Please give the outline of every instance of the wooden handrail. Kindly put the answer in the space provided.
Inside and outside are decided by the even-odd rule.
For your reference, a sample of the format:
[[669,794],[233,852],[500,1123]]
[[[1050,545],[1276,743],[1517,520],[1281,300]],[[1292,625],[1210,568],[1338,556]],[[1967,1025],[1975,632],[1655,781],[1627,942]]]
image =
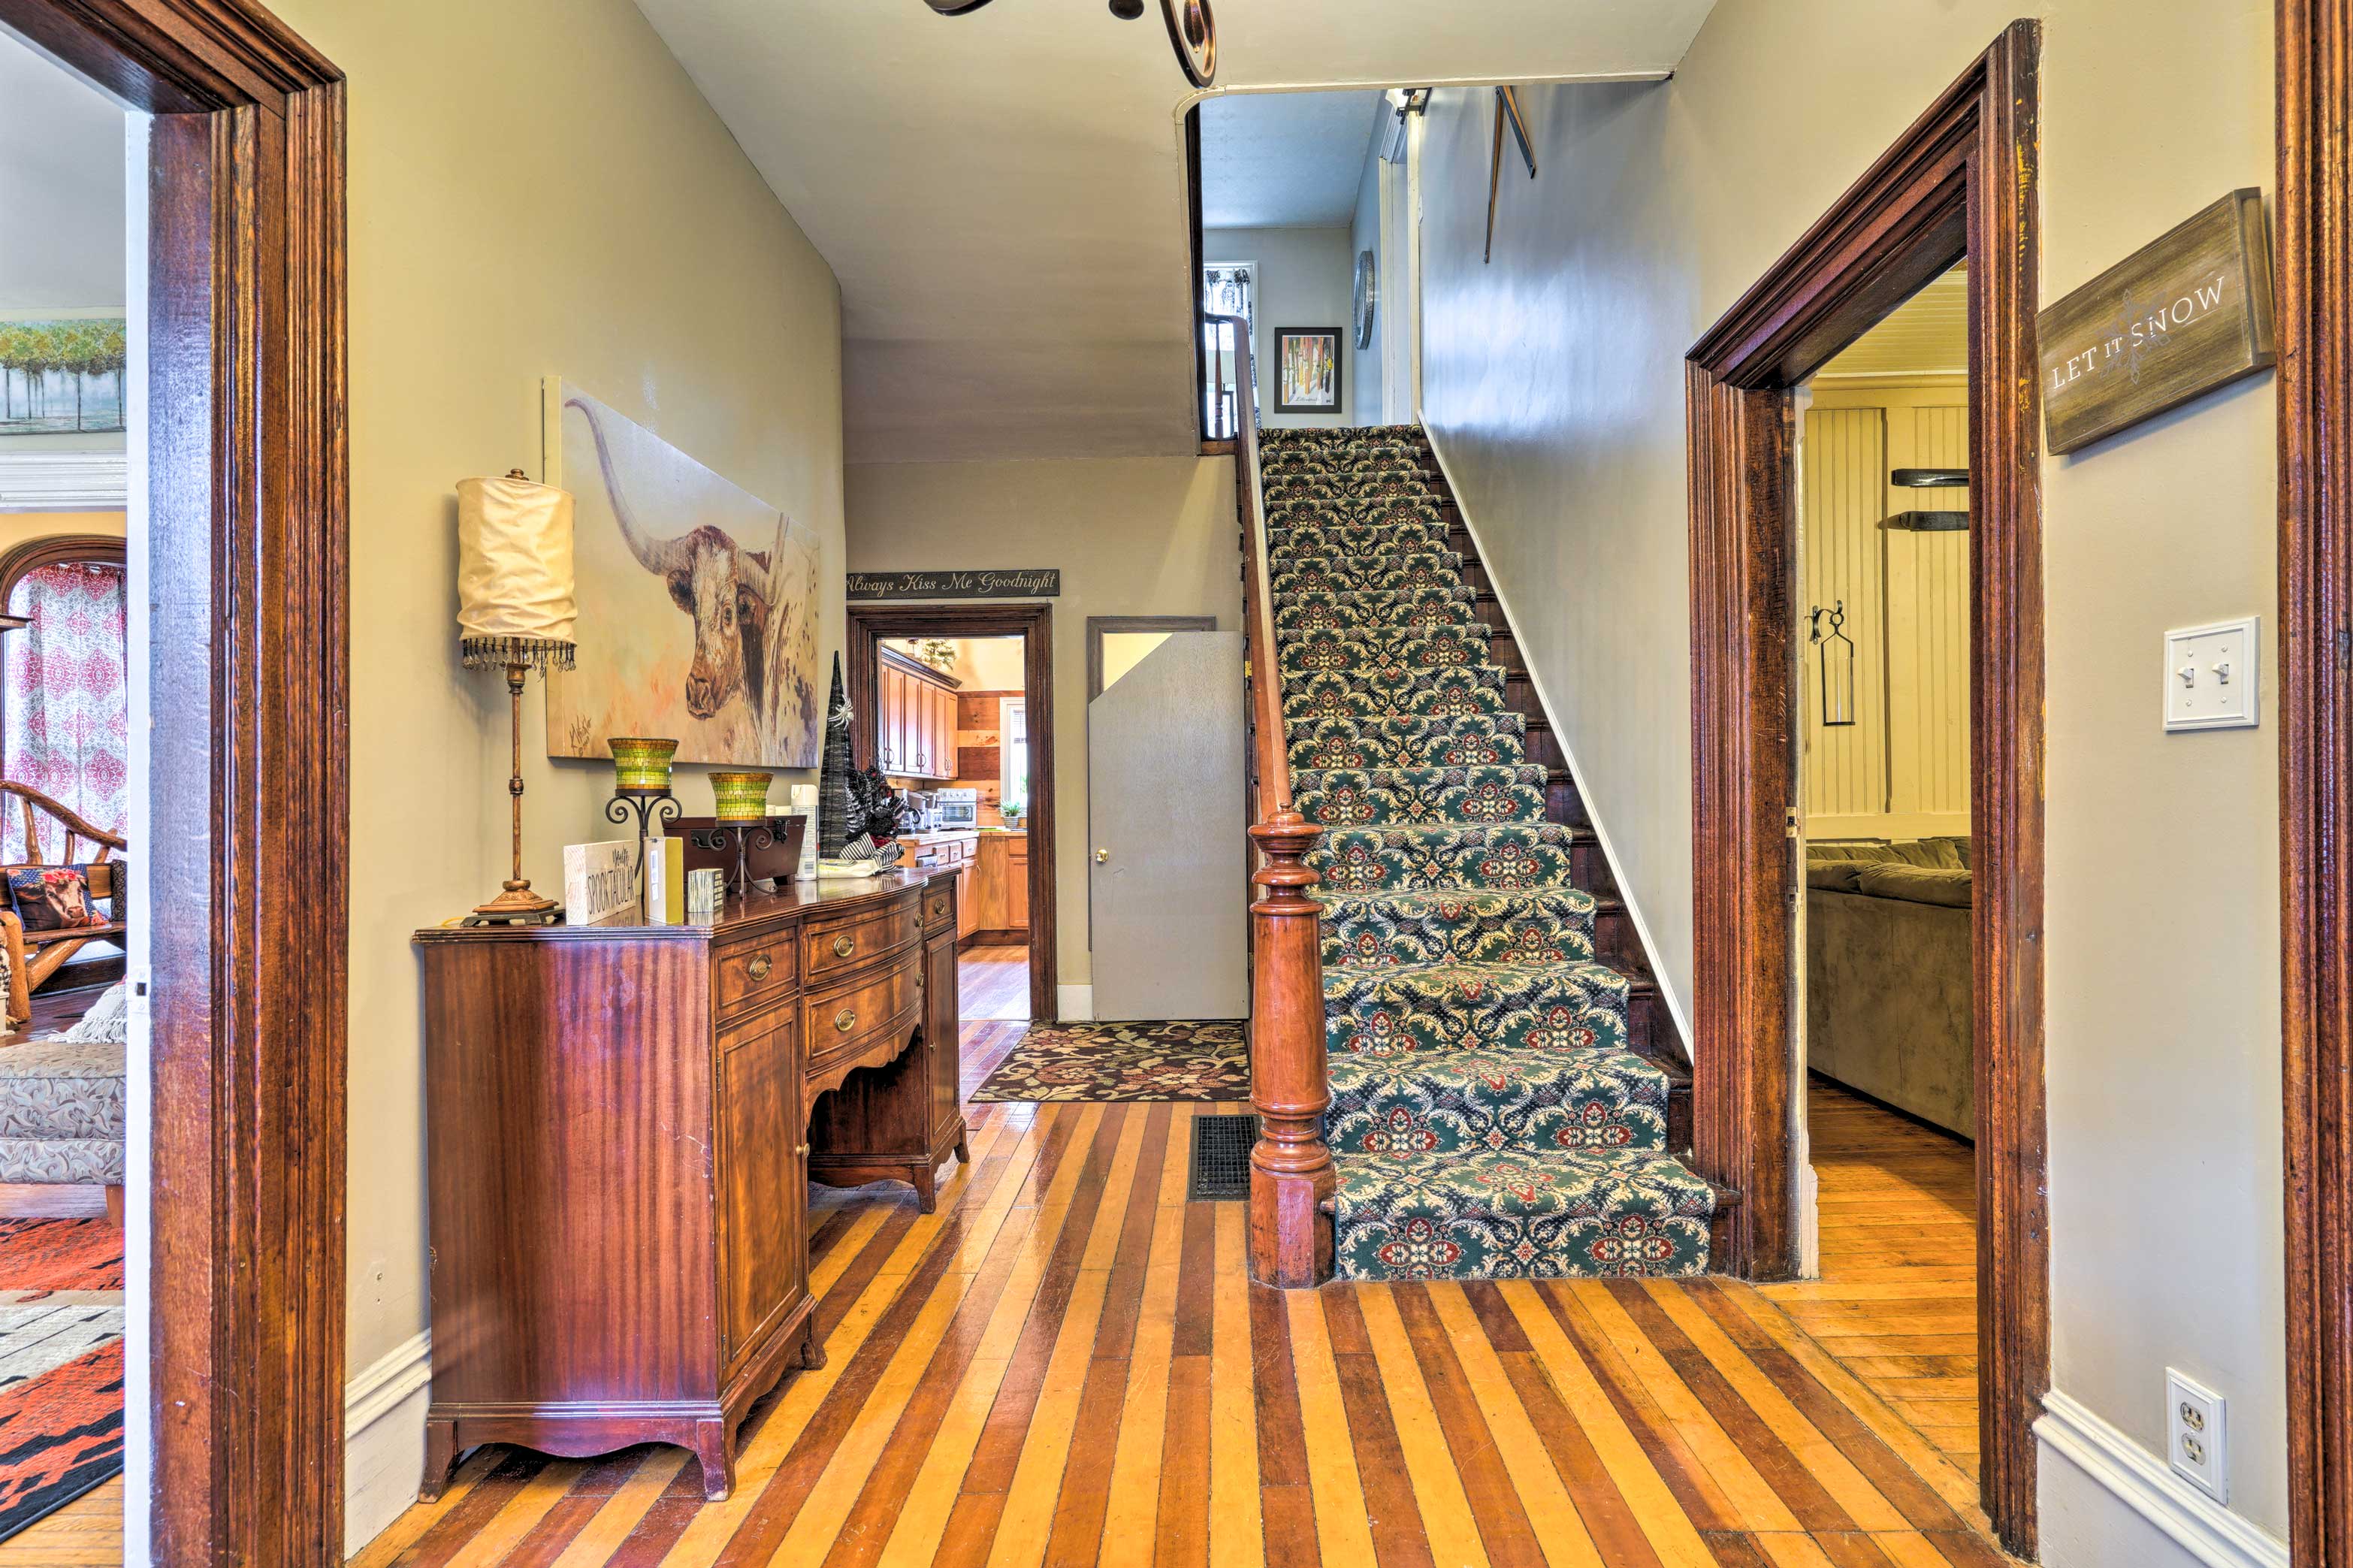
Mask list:
[[1279,655],[1271,594],[1271,572],[1252,386],[1255,383],[1250,330],[1239,318],[1203,316],[1203,324],[1230,326],[1236,347],[1237,497],[1244,551],[1245,633],[1253,734],[1252,843],[1257,852],[1251,921],[1250,1096],[1261,1124],[1251,1157],[1249,1243],[1250,1272],[1258,1282],[1280,1289],[1310,1288],[1331,1277],[1333,1265],[1332,1221],[1325,1209],[1337,1180],[1321,1125],[1331,1100],[1320,954],[1320,906],[1310,894],[1319,877],[1303,860],[1323,831],[1296,810],[1292,794]]

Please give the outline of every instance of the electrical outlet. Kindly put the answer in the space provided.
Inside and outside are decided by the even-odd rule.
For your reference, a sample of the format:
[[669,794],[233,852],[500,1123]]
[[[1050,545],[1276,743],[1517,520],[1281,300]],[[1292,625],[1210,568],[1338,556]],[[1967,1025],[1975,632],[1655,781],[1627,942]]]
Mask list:
[[2228,1463],[2224,1398],[2177,1370],[2167,1369],[2168,1459],[2173,1471],[2221,1504],[2228,1503]]

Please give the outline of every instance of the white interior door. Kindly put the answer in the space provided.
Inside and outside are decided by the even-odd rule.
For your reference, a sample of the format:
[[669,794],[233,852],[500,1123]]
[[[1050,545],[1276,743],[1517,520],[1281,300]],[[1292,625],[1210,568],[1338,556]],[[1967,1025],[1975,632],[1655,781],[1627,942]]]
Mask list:
[[1089,704],[1090,901],[1094,1016],[1103,1020],[1240,1019],[1248,1011],[1242,670],[1242,636],[1238,632],[1176,632]]

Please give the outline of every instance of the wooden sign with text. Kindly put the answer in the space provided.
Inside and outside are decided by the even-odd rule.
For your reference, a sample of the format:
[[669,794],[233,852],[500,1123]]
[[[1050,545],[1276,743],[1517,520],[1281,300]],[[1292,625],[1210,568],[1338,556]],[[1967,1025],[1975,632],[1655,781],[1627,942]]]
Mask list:
[[1060,596],[1060,569],[995,569],[919,572],[851,572],[847,574],[846,596],[849,600],[894,600],[997,598],[1018,599]]
[[2068,453],[2276,363],[2271,258],[2260,190],[2245,187],[2229,195],[2040,313],[2038,326],[2048,451]]

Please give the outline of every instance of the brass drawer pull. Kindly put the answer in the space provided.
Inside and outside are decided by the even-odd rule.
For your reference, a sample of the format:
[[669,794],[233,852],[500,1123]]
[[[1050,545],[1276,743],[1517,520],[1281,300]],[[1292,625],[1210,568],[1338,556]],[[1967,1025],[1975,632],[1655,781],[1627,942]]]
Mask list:
[[804,1142],[797,1146],[796,1153],[802,1159],[806,1160],[810,1156],[812,1150],[811,1143]]
[[856,951],[856,942],[854,937],[847,933],[837,938],[833,944],[833,952],[837,957],[847,958]]
[[773,964],[770,956],[764,952],[754,957],[747,966],[747,973],[752,980],[756,981],[764,980],[772,972]]
[[834,1026],[838,1032],[848,1032],[855,1026],[857,1016],[855,1009],[846,1008],[838,1014],[834,1021]]

